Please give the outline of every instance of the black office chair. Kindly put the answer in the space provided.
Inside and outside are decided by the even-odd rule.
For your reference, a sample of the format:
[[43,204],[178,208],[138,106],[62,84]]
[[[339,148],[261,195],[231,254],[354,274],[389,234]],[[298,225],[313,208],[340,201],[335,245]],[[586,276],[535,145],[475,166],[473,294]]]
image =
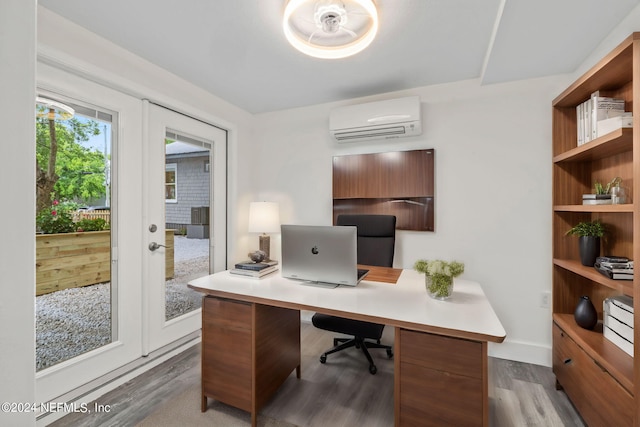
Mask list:
[[[357,226],[357,263],[375,266],[392,267],[394,254],[396,217],[391,215],[338,215],[336,226]],[[320,356],[320,363],[326,363],[327,355],[352,347],[360,348],[369,362],[369,370],[371,374],[375,374],[377,369],[369,352],[369,348],[384,348],[389,358],[393,357],[392,347],[379,343],[385,325],[368,322],[343,318],[325,314],[315,313],[312,318],[313,325],[320,329],[353,336],[353,338],[333,338],[334,346]]]

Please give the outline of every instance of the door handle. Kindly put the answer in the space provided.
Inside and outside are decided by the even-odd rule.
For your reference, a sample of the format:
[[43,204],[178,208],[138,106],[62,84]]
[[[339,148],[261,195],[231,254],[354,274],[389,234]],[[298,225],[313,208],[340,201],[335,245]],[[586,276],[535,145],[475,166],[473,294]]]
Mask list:
[[160,248],[161,247],[168,248],[170,247],[160,244],[159,244],[155,242],[153,242],[149,243],[149,247],[148,245],[150,251],[154,251]]

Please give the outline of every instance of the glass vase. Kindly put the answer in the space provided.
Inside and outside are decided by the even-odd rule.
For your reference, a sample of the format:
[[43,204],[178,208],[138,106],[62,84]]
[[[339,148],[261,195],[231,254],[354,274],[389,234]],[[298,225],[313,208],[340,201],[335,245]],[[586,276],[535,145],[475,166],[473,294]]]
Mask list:
[[425,283],[426,289],[430,297],[440,300],[445,300],[451,297],[453,290],[453,277],[445,275],[425,275]]

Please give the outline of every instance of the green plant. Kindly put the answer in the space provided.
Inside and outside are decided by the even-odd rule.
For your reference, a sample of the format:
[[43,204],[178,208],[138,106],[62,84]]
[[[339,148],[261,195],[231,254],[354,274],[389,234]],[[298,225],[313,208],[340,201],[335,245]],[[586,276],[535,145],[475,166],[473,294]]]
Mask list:
[[101,231],[109,228],[109,224],[103,218],[87,219],[86,218],[78,221],[75,224],[76,231],[81,232],[86,231],[84,232],[93,231]]
[[614,177],[605,187],[601,182],[597,181],[596,181],[594,185],[595,194],[609,194],[611,188],[620,186],[622,179],[619,177]]
[[566,232],[566,235],[575,235],[583,237],[585,236],[602,237],[606,231],[604,225],[598,221],[591,221],[587,222],[581,222],[576,225]]
[[427,286],[428,291],[438,297],[444,297],[448,295],[449,287],[452,282],[453,277],[457,277],[464,272],[464,264],[457,261],[453,261],[449,262],[440,260],[419,260],[414,263],[414,268],[417,272],[422,273],[429,277],[430,281]]
[[45,234],[66,233],[75,231],[75,225],[68,208],[66,208],[56,200],[54,200],[50,209],[42,209],[36,218],[36,225],[39,231]]

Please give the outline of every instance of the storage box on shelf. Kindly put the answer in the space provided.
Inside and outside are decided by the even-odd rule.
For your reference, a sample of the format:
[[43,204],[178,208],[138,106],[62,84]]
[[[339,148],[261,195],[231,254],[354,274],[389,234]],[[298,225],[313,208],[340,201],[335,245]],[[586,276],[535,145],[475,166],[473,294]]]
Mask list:
[[633,299],[625,295],[612,297],[605,300],[603,306],[603,332],[605,337],[628,354],[633,357],[634,330],[633,323],[634,312],[633,303]]
[[[640,200],[640,189],[634,188],[640,184],[640,125],[634,107],[640,105],[640,33],[634,33],[556,98],[553,103],[553,369],[559,385],[563,388],[587,423],[591,425],[640,425],[640,368],[634,365],[632,357],[604,336],[601,322],[593,331],[583,329],[576,324],[573,313],[581,295],[588,295],[598,309],[599,319],[604,319],[602,309],[605,299],[619,295],[640,298],[640,282],[636,276],[633,280],[614,280],[604,276],[593,268],[580,265],[577,238],[564,234],[572,227],[582,221],[600,220],[607,227],[607,233],[602,243],[601,254],[626,256],[630,259],[640,259],[640,214],[636,200]],[[600,95],[624,100],[625,110],[633,115],[633,127],[616,129],[578,146],[578,123],[576,107],[589,99],[596,90]],[[582,205],[582,195],[591,193],[595,181],[608,182],[615,177],[620,177],[628,196],[625,204]],[[637,341],[638,319],[634,319],[634,346]]]

